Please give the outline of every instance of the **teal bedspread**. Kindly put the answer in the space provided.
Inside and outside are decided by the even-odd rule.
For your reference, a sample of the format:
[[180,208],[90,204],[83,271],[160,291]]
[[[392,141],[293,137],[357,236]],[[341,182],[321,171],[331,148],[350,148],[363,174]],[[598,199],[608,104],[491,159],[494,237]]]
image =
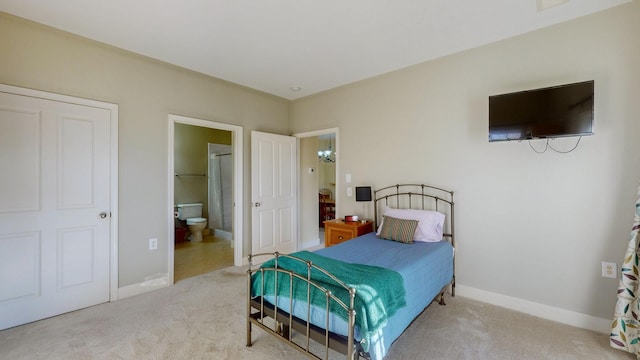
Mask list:
[[[403,278],[398,272],[374,266],[348,263],[329,258],[306,251],[302,251],[289,255],[308,261],[326,270],[351,287],[356,289],[355,305],[356,315],[356,324],[359,328],[361,335],[365,338],[386,324],[388,318],[394,315],[396,311],[406,305]],[[311,276],[312,280],[327,289],[349,306],[349,293],[329,277],[317,270],[313,270]],[[265,278],[264,295],[262,291],[262,274],[258,271],[252,276],[252,296],[274,295],[274,271],[265,272]],[[292,271],[306,278],[308,270],[305,263],[281,256],[278,260],[278,267],[283,269]],[[294,278],[293,297],[298,300],[307,301],[307,284]],[[288,297],[290,293],[289,289],[290,283],[288,274],[278,273],[278,295]],[[321,307],[326,307],[326,295],[312,287],[311,298],[311,303]],[[329,305],[332,312],[346,320],[349,315],[333,300]],[[262,268],[273,268],[275,264],[275,258],[261,265]]]

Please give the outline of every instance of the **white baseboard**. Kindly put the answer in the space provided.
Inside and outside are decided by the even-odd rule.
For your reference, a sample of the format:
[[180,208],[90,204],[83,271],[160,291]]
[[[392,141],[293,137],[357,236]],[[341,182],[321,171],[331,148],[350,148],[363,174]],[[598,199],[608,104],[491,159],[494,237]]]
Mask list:
[[324,248],[324,241],[322,241],[318,238],[313,240],[304,242],[299,245],[299,250],[315,251],[316,250],[322,248]]
[[147,278],[143,282],[122,287],[118,289],[118,300],[142,294],[165,287],[169,286],[168,274],[157,274],[156,276],[152,276]]
[[611,329],[611,319],[605,319],[592,316],[526,300],[474,288],[462,285],[456,285],[456,294],[465,297],[510,309],[516,311],[553,321],[602,333],[609,334]]
[[218,238],[231,241],[232,239],[232,234],[231,232],[219,229],[214,229],[214,236]]

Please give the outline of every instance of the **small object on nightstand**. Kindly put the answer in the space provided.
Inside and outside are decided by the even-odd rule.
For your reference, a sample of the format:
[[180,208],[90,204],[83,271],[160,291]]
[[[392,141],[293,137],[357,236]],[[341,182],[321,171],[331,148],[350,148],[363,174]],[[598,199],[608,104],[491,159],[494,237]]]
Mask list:
[[344,221],[347,222],[353,222],[358,221],[358,216],[356,215],[347,215],[344,217]]
[[358,221],[346,222],[340,219],[336,219],[334,220],[329,220],[324,222],[325,228],[325,247],[327,247],[338,244],[356,237],[373,231],[373,221]]

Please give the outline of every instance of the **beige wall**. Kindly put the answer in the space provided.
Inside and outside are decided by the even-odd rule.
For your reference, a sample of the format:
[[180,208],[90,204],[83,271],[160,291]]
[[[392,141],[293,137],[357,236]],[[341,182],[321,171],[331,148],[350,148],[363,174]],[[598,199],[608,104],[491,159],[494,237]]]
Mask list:
[[[123,51],[11,16],[0,12],[0,83],[119,104],[119,287],[143,282],[145,279],[168,274],[167,253],[168,239],[167,208],[173,199],[168,199],[167,171],[168,147],[168,113],[242,126],[245,134],[244,191],[248,200],[250,171],[248,160],[250,131],[254,130],[284,134],[289,133],[289,101]],[[250,209],[247,205],[244,215],[244,249],[247,253],[250,245]],[[148,251],[148,238],[159,238],[159,250]]]
[[[527,300],[605,319],[611,318],[616,296],[617,280],[600,277],[601,260],[622,262],[633,217],[636,188],[640,177],[640,145],[635,138],[640,131],[640,3],[636,1],[605,12],[415,66],[295,101],[292,106],[293,133],[339,126],[340,133],[339,214],[358,212],[354,197],[345,197],[345,173],[352,173],[354,184],[363,183],[380,186],[404,182],[425,182],[455,190],[457,213],[457,283],[467,287]],[[553,152],[534,153],[527,142],[488,143],[488,95],[590,79],[596,79],[595,135],[583,138],[576,150],[566,155]],[[576,142],[575,138],[552,141],[556,148],[568,149]],[[533,141],[532,145],[540,149],[544,141]]]

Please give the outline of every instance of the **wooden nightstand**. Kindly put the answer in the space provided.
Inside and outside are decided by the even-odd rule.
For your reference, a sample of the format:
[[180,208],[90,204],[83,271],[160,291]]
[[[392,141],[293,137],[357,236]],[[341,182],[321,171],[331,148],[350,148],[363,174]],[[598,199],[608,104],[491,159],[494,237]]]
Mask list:
[[363,222],[345,222],[340,219],[336,219],[332,220],[324,221],[325,229],[325,247],[335,245],[353,238],[373,231],[373,222],[371,221]]

